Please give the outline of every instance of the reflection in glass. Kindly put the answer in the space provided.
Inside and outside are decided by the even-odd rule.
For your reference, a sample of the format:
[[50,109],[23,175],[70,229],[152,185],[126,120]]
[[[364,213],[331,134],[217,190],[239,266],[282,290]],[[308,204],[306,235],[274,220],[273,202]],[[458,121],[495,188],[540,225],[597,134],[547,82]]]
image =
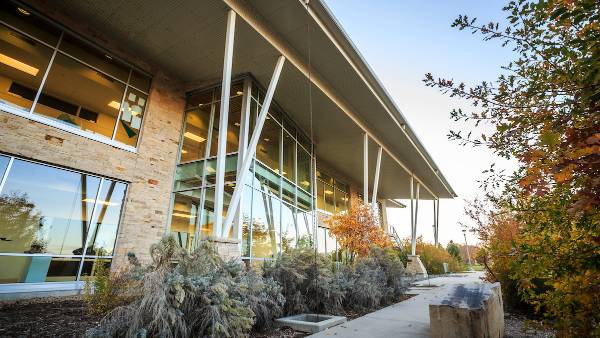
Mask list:
[[119,221],[122,205],[125,197],[126,185],[122,183],[109,180],[105,180],[96,201],[96,211],[92,220],[89,234],[88,247],[86,251],[86,255],[110,256],[113,252]]
[[250,257],[250,231],[252,215],[252,205],[253,189],[248,186],[244,186],[244,193],[242,197],[241,206],[241,213],[242,235],[242,248],[241,253],[242,257]]
[[47,78],[38,103],[35,108],[35,112],[76,128],[109,138],[111,138],[115,127],[116,119],[125,90],[125,85],[60,53],[55,58]]
[[52,53],[51,49],[1,24],[0,25],[0,103],[4,103],[11,106],[28,110],[30,109],[34,100],[51,57]]
[[90,276],[95,276],[97,270],[100,265],[104,265],[109,270],[111,263],[111,259],[99,258],[85,258],[83,264],[81,273],[81,277],[80,279],[85,281],[90,280]]
[[41,255],[35,255],[33,256],[0,256],[0,266],[3,266],[0,270],[0,284],[11,283],[29,283],[58,282],[75,281],[81,260],[81,258],[61,257],[56,257]]
[[334,236],[330,233],[329,229],[325,229],[326,248],[326,252],[329,253],[330,253],[336,250],[336,240]]
[[272,171],[260,163],[256,162],[255,169],[255,177],[254,184],[255,188],[261,189],[268,189],[273,195],[279,196],[280,184],[280,176],[277,175]]
[[324,194],[325,186],[323,182],[319,180],[317,180],[317,209],[321,210],[325,210]]
[[281,234],[282,252],[286,252],[296,247],[297,233],[297,223],[293,211],[293,207],[285,203],[282,203],[281,212]]
[[24,13],[17,5],[9,1],[0,1],[0,20],[11,26],[52,46],[57,44],[60,34],[60,30],[54,26],[49,24],[36,16]]
[[202,174],[204,162],[200,161],[201,162],[195,162],[179,165],[176,169],[174,183],[174,191],[187,190],[193,188],[197,188],[201,187],[202,183]]
[[4,175],[6,169],[10,160],[10,158],[5,156],[0,155],[0,181],[1,181]]
[[27,253],[81,254],[97,191],[100,182],[99,178],[82,174],[15,159],[7,177],[0,199],[0,252]]
[[317,230],[316,240],[317,242],[317,251],[320,253],[325,253],[326,251],[326,228],[322,227],[318,227]]
[[348,197],[346,193],[336,188],[334,191],[335,193],[335,212],[337,213],[342,212],[347,210]]
[[255,192],[252,204],[252,256],[258,258],[271,258],[278,254],[280,227],[280,203],[278,199],[270,195],[265,190],[262,192]]
[[142,120],[147,103],[147,95],[131,87],[128,87],[120,111],[120,118],[117,124],[116,129],[115,140],[134,147],[137,143],[142,124]]
[[183,136],[180,162],[187,162],[205,158],[205,154],[207,143],[210,117],[211,113],[210,105],[204,105],[196,109],[187,112],[186,115],[185,128]]
[[[225,160],[225,182],[232,182],[236,180],[237,162],[237,152],[236,154],[228,155]],[[206,160],[205,167],[206,165],[205,178],[208,184],[216,184],[216,168],[217,164],[216,162],[216,158]]]
[[296,216],[298,235],[298,247],[313,247],[314,243],[313,244],[312,229],[313,224],[312,219],[312,213],[307,211],[300,210],[296,210]]

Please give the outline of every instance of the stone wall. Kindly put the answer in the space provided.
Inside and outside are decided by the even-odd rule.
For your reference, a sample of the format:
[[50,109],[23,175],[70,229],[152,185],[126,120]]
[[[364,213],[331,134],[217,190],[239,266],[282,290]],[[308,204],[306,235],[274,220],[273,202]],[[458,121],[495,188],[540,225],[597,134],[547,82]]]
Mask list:
[[165,232],[167,221],[169,204],[184,108],[184,98],[177,83],[159,74],[154,76],[138,146],[137,153],[126,151],[15,115],[0,110],[0,152],[57,165],[128,182],[128,191],[115,248],[115,263],[112,267],[117,267],[125,261],[127,252],[132,251],[143,260],[147,259],[149,246],[160,239]]

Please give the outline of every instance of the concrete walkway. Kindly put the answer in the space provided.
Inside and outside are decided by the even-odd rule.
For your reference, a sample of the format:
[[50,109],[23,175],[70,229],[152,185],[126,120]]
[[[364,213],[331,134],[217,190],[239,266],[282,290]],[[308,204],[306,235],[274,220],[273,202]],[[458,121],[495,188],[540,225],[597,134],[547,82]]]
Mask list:
[[417,285],[410,288],[407,294],[417,294],[417,296],[366,315],[308,337],[317,338],[331,337],[342,338],[400,338],[429,337],[429,303],[436,298],[440,298],[447,294],[451,285],[474,282],[478,282],[483,275],[480,271],[473,273],[463,273],[455,276],[439,277],[415,283]]

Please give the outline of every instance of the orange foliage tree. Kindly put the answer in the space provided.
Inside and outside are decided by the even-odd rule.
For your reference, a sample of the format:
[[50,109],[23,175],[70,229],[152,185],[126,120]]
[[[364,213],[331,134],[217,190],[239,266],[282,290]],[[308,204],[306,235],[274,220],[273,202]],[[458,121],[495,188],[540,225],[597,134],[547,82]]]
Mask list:
[[352,198],[349,209],[345,212],[334,215],[325,221],[330,227],[330,231],[336,238],[340,246],[349,253],[351,263],[357,255],[364,256],[368,254],[371,247],[387,248],[392,246],[391,241],[381,227],[378,214],[372,209],[371,205],[363,203],[358,198]]

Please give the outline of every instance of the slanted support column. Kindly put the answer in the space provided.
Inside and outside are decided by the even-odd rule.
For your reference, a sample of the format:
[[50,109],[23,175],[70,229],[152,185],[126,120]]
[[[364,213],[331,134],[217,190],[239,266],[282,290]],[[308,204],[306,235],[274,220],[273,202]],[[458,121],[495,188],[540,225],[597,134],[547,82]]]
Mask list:
[[285,56],[279,56],[268,88],[267,89],[261,110],[259,115],[249,143],[242,160],[242,164],[239,168],[239,175],[236,179],[238,183],[235,187],[230,203],[225,221],[223,225],[221,234],[227,234],[229,231],[236,213],[232,212],[238,207],[244,186],[243,181],[244,183],[256,152],[256,149],[273,96],[285,61]]
[[[227,132],[232,67],[236,14],[233,10],[229,10],[227,17],[227,27],[225,41],[225,46],[222,83],[221,90],[221,102],[219,120],[219,127],[217,148],[216,169],[215,203],[214,204],[215,223],[213,229],[213,235],[216,237],[222,236],[224,192],[224,185],[226,150]],[[235,213],[233,208],[231,214]]]
[[438,244],[439,224],[439,199],[437,198],[433,200],[434,224],[433,223],[434,232],[434,243],[436,247]]
[[[241,110],[240,133],[238,159],[239,159],[243,159],[247,150],[250,130],[250,115],[253,113],[250,111],[251,105],[251,97],[252,83],[250,78],[245,78],[243,85],[243,98]],[[233,222],[233,233],[236,234],[235,238],[240,240],[240,251],[241,253],[242,239],[242,224],[243,220],[242,211],[240,206],[243,205],[243,194],[241,195],[239,205],[235,210],[235,216]],[[238,160],[237,163],[237,172],[236,177],[241,177],[242,161]]]
[[377,203],[378,184],[379,182],[380,170],[382,154],[382,149],[381,145],[378,149],[378,150],[375,175],[374,180],[374,184],[372,198],[372,206],[373,210],[375,210]]
[[369,181],[368,172],[368,153],[369,137],[367,133],[364,133],[363,140],[363,199],[365,204],[369,203],[368,196],[368,185]]
[[414,179],[415,178],[411,177],[411,235],[411,254],[416,256],[416,233],[418,218],[418,210],[420,195],[420,183],[417,181],[415,190],[415,184]]

